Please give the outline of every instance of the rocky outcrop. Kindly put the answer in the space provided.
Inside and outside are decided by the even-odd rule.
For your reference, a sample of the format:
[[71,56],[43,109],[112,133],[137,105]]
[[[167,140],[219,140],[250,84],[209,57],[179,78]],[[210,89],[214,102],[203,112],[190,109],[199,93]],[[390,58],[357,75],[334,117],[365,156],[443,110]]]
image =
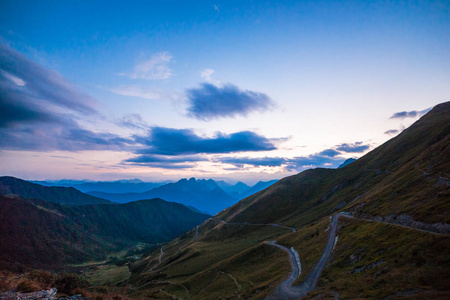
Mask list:
[[24,293],[13,291],[8,291],[0,294],[0,300],[39,300],[89,300],[89,298],[84,297],[81,295],[66,296],[60,297],[56,297],[57,292],[57,288],[52,288],[48,290],[43,290],[34,292]]
[[373,221],[399,225],[412,228],[426,231],[439,233],[446,234],[450,234],[450,224],[444,223],[426,223],[419,221],[415,221],[411,215],[403,214],[399,215],[377,216],[373,216],[369,214],[362,214],[356,217],[362,219],[371,220]]
[[48,290],[43,290],[35,292],[23,293],[13,291],[9,291],[5,292],[0,295],[0,299],[5,300],[13,299],[18,300],[30,300],[39,299],[52,300],[57,299],[56,296],[57,290],[56,288],[52,288]]

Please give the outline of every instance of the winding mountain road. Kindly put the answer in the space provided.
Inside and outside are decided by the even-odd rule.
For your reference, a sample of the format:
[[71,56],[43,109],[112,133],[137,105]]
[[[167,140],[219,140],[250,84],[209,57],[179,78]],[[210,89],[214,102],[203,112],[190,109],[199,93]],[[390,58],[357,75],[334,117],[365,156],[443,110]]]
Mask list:
[[[302,283],[297,286],[291,286],[300,275],[301,271],[297,262],[294,252],[296,252],[284,246],[277,244],[276,241],[266,241],[265,243],[283,250],[288,253],[291,267],[291,271],[287,279],[282,282],[275,291],[272,296],[267,297],[266,299],[297,299],[305,297],[309,292],[313,291],[323,270],[325,265],[336,245],[337,239],[336,235],[337,225],[339,217],[355,218],[353,215],[347,212],[341,212],[330,217],[330,225],[326,231],[329,231],[328,240],[324,251],[318,263],[313,268]],[[296,228],[276,224],[241,223],[227,222],[220,219],[211,218],[208,220],[214,220],[226,225],[262,226],[268,226],[284,228],[296,233]],[[379,221],[360,218],[356,218],[362,220],[387,224],[413,229],[434,234],[441,234],[435,232],[402,225]],[[195,234],[189,243],[177,251],[177,253],[188,245],[198,237],[199,233],[199,226],[196,227]],[[162,246],[159,258],[159,264],[153,267],[150,271],[156,268],[161,262],[164,252]]]
[[[310,292],[314,289],[316,285],[321,273],[335,246],[337,241],[336,230],[339,217],[354,218],[354,216],[347,212],[341,212],[331,217],[331,223],[329,229],[329,235],[326,247],[319,261],[313,268],[304,281],[298,286],[291,286],[298,276],[298,268],[293,253],[286,247],[276,244],[276,242],[269,242],[268,244],[278,247],[289,253],[291,268],[292,270],[288,278],[281,283],[273,295],[268,297],[267,299],[297,299],[305,297]],[[362,220],[381,223],[391,225],[412,229],[433,234],[441,234],[435,232],[424,230],[402,225],[359,218],[357,218]]]
[[322,271],[333,249],[336,234],[337,222],[340,216],[352,217],[344,213],[339,213],[332,217],[328,241],[324,252],[318,263],[313,268],[304,281],[298,286],[292,286],[293,282],[298,278],[298,268],[293,253],[287,248],[271,242],[268,244],[281,248],[289,253],[291,268],[292,270],[288,278],[281,283],[275,292],[273,296],[266,298],[269,299],[296,299],[304,297],[311,291],[313,290],[316,285]]

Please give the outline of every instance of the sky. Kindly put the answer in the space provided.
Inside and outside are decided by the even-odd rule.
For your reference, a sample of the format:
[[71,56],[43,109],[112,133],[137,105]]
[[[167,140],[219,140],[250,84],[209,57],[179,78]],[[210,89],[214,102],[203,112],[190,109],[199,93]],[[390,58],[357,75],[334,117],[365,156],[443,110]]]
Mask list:
[[177,180],[186,177],[206,178],[253,183],[259,180],[277,179],[316,167],[336,168],[347,158],[358,158],[401,132],[437,104],[450,100],[450,1],[440,1],[128,1],[15,1],[0,1],[0,174],[38,180],[67,178],[76,179],[109,180],[138,178],[145,181]]

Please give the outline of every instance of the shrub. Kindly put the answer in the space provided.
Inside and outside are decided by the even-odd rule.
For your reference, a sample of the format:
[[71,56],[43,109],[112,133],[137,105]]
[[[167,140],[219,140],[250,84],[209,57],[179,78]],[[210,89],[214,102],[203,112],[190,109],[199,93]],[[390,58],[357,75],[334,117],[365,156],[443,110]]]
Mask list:
[[21,281],[20,281],[16,288],[18,292],[27,293],[37,291],[41,290],[40,289],[40,288],[35,282],[27,280],[23,280]]
[[57,288],[59,293],[69,295],[73,293],[71,292],[77,288],[81,288],[81,289],[89,287],[90,285],[86,280],[75,274],[62,274],[57,276],[57,278],[54,283],[55,287]]

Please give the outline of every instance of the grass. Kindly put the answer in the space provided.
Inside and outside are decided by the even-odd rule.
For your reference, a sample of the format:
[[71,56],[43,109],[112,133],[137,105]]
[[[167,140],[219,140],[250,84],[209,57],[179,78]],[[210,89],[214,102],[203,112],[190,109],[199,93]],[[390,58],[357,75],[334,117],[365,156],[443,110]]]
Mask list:
[[290,234],[285,236],[278,241],[281,244],[289,248],[293,246],[295,250],[299,253],[300,260],[302,268],[302,271],[299,277],[294,283],[294,285],[300,284],[319,260],[325,248],[328,238],[329,231],[325,231],[328,227],[330,223],[329,218],[325,218],[316,224],[299,229],[296,234]]
[[127,266],[103,265],[101,266],[95,266],[90,269],[85,275],[87,280],[91,285],[95,286],[114,285],[123,281],[129,278],[131,274]]
[[437,298],[450,295],[450,259],[447,254],[450,247],[450,237],[422,232],[411,229],[379,223],[350,219],[341,218],[339,222],[343,223],[343,227],[339,233],[339,240],[328,266],[323,272],[316,289],[310,297],[324,292],[333,291],[338,293],[343,298],[381,299],[390,296],[400,297],[404,292],[413,293],[407,297],[429,298],[430,292]]
[[[415,220],[429,223],[450,222],[450,208],[448,182],[450,166],[450,130],[449,113],[450,105],[436,109],[396,137],[342,169],[313,169],[282,179],[270,187],[245,199],[215,216],[228,222],[273,223],[297,228],[296,232],[267,226],[225,225],[211,219],[200,226],[197,239],[194,229],[163,245],[164,254],[160,263],[161,247],[137,261],[130,260],[126,266],[95,266],[88,275],[95,284],[115,284],[128,277],[126,282],[118,284],[124,291],[128,288],[128,295],[135,298],[165,299],[170,298],[197,299],[239,298],[262,299],[269,295],[290,272],[288,256],[283,250],[266,244],[266,241],[275,240],[288,247],[293,246],[299,253],[302,264],[302,273],[296,284],[301,282],[322,256],[328,237],[329,216],[338,210],[382,216],[397,214],[410,214]],[[340,217],[338,230],[339,240],[321,276],[316,290],[307,297],[317,299],[343,298],[356,299],[382,299],[386,297],[414,299],[450,299],[450,273],[450,237],[422,232],[397,226]]]
[[[145,264],[146,269],[129,282],[136,286],[140,286],[146,282],[158,281],[162,284],[152,284],[147,286],[140,291],[131,294],[138,298],[149,292],[154,298],[160,289],[180,297],[206,298],[218,296],[233,297],[239,294],[250,298],[252,294],[265,295],[270,291],[269,286],[274,287],[274,281],[279,282],[290,270],[288,258],[285,252],[275,247],[267,245],[263,241],[276,240],[290,231],[282,228],[267,226],[224,225],[219,223],[214,229],[208,230],[206,235],[201,233],[204,229],[200,228],[200,235],[192,244],[177,253],[177,250],[186,245],[181,241],[176,241],[164,246],[164,252],[163,261],[157,271],[149,272],[148,269],[157,262],[160,254],[159,249],[153,253],[151,257],[141,263]],[[185,286],[189,290],[188,295],[181,285]],[[190,234],[186,238],[189,242],[192,238]],[[205,224],[212,228],[215,224]],[[133,268],[140,268],[137,264]],[[172,284],[167,284],[168,280]]]

